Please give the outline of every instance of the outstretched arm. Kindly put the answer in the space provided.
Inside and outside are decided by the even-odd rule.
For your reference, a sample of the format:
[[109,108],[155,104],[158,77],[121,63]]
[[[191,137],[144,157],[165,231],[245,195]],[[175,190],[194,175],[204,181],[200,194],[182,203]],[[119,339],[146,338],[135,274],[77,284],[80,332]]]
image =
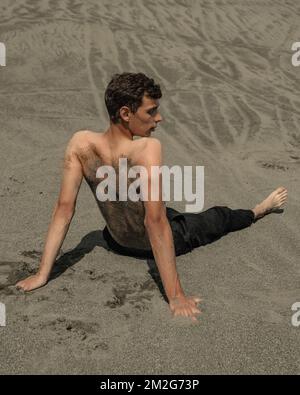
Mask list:
[[77,155],[77,151],[78,141],[80,137],[80,132],[74,135],[70,141],[67,147],[64,158],[63,171],[61,186],[59,196],[54,208],[47,234],[45,245],[38,272],[34,275],[27,278],[17,283],[16,287],[29,291],[40,287],[46,284],[59,251],[68,231],[72,218],[75,212],[76,201],[79,189],[83,178],[82,167]]
[[[172,231],[166,215],[166,209],[162,197],[162,177],[159,173],[159,179],[154,179],[151,176],[151,168],[154,166],[162,166],[162,153],[161,144],[158,139],[150,138],[147,143],[146,151],[142,153],[140,164],[146,168],[148,177],[146,181],[148,184],[148,201],[144,200],[145,212],[144,224],[148,234],[152,249],[169,303],[171,311],[176,315],[182,315],[196,320],[195,315],[201,313],[195,305],[201,300],[196,297],[186,297],[182,289],[176,267],[176,258]],[[152,182],[158,186],[158,201],[152,201],[150,193]]]

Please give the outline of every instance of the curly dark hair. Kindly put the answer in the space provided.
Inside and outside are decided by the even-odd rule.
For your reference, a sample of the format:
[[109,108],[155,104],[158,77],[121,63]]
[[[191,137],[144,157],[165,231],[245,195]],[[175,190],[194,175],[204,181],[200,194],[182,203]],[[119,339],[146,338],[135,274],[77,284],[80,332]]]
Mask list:
[[123,74],[114,74],[105,91],[105,103],[110,119],[114,123],[119,123],[120,119],[119,109],[123,106],[128,106],[133,113],[135,113],[141,104],[144,94],[153,99],[160,99],[162,96],[160,85],[156,84],[153,79],[149,78],[144,73],[134,73],[124,72]]

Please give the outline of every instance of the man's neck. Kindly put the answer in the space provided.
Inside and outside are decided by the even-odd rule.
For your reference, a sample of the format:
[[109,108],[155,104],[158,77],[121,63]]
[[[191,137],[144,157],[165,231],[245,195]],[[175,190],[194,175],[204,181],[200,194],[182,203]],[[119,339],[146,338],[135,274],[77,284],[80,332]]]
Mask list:
[[129,129],[125,127],[121,124],[110,124],[110,126],[105,132],[107,136],[110,140],[119,144],[131,141],[133,141],[133,136]]

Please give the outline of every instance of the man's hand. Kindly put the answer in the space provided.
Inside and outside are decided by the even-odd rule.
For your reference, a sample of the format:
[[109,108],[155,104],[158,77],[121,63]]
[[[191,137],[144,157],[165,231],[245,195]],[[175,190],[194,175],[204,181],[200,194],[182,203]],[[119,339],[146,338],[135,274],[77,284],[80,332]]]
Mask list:
[[43,286],[47,283],[47,277],[40,275],[42,274],[37,273],[37,274],[31,276],[25,279],[20,281],[16,284],[16,288],[19,289],[21,289],[25,291],[30,291],[39,288]]
[[171,299],[169,302],[169,306],[174,316],[180,316],[191,317],[192,321],[197,321],[196,315],[201,313],[201,311],[196,307],[197,305],[201,300],[200,298],[192,296],[193,297],[188,297],[184,295],[182,295]]

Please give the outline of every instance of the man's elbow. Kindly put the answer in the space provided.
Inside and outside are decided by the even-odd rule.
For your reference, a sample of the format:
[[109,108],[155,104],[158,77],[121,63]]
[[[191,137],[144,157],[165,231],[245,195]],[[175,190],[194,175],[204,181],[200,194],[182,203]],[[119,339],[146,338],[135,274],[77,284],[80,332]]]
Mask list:
[[148,230],[156,229],[158,227],[163,227],[167,225],[168,221],[168,220],[165,214],[162,214],[158,216],[145,216],[144,223],[145,228]]
[[70,221],[73,217],[75,213],[75,205],[70,203],[62,202],[58,201],[56,206],[55,213],[61,217],[63,217],[67,220]]

